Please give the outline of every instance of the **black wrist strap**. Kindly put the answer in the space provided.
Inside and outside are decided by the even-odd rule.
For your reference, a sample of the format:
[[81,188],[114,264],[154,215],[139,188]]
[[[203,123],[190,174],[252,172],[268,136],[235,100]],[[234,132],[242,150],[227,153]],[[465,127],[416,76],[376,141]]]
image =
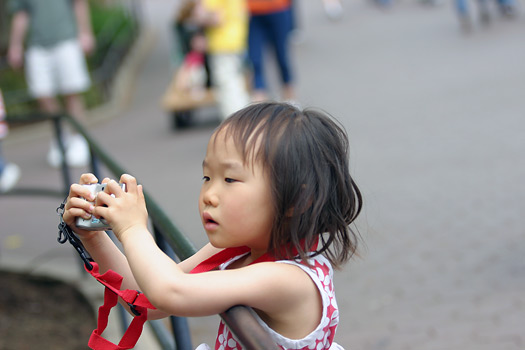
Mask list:
[[92,264],[93,260],[85,248],[80,240],[75,234],[69,226],[64,222],[63,218],[63,214],[67,197],[66,197],[59,207],[56,210],[57,214],[59,215],[60,221],[58,225],[58,236],[57,241],[63,245],[68,240],[75,249],[84,263],[87,270],[91,271],[93,268]]

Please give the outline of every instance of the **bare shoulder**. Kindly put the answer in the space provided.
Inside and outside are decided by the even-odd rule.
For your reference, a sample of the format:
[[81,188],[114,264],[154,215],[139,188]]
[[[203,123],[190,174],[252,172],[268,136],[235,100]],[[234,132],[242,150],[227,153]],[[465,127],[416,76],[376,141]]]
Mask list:
[[256,293],[249,293],[254,299],[247,302],[254,307],[259,315],[272,329],[285,336],[298,339],[305,336],[315,329],[319,323],[322,316],[323,305],[319,289],[308,273],[296,264],[275,262],[255,264],[252,268],[253,276],[260,276],[259,289]]
[[248,266],[244,268],[243,278],[245,279],[246,285],[250,285],[258,290],[246,294],[249,299],[252,295],[254,300],[247,300],[248,304],[267,312],[272,312],[282,310],[294,305],[303,300],[312,300],[317,299],[318,294],[318,290],[315,284],[307,273],[297,265],[277,262],[266,262]]

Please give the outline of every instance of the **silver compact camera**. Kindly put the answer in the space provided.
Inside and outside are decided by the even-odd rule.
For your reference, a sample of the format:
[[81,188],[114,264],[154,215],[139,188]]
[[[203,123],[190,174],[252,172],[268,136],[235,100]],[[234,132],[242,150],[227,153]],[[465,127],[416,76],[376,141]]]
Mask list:
[[[98,219],[93,216],[89,219],[85,219],[81,217],[77,217],[76,222],[76,226],[81,229],[89,231],[111,230],[110,226],[108,225],[107,221],[102,218]],[[89,188],[92,194],[96,198],[97,194],[105,189],[106,184],[89,184],[82,186]],[[125,184],[120,184],[121,188],[125,191],[126,189]]]

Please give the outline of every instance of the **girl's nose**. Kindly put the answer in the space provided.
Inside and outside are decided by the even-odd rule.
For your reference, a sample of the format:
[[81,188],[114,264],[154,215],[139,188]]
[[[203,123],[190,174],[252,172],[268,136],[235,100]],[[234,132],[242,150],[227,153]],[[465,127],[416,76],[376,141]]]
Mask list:
[[218,205],[218,196],[216,190],[211,186],[206,187],[208,188],[203,188],[202,191],[202,199],[205,205],[207,205],[215,207]]

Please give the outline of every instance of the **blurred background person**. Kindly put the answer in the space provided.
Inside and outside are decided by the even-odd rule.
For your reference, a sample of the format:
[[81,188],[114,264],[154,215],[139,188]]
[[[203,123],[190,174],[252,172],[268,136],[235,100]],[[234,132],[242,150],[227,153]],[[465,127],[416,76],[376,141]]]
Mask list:
[[248,29],[248,14],[245,0],[196,0],[193,16],[195,22],[203,27],[207,41],[207,49],[211,80],[215,88],[220,112],[223,119],[247,105],[250,101],[245,77],[244,60],[246,52],[246,45]]
[[279,68],[282,88],[282,100],[294,102],[296,97],[293,81],[293,75],[289,51],[289,39],[293,24],[293,16],[290,0],[247,0],[250,15],[248,41],[248,53],[253,71],[252,100],[256,102],[267,100],[269,97],[267,90],[267,84],[264,75],[264,59],[266,47],[268,44],[272,46]]
[[[87,0],[11,0],[9,10],[13,13],[8,51],[8,62],[16,70],[23,66],[25,54],[25,70],[29,91],[38,101],[41,111],[47,114],[56,115],[62,111],[57,94],[64,96],[67,113],[81,122],[84,121],[85,107],[81,93],[87,90],[91,84],[84,55],[93,52],[95,45]],[[63,140],[66,147],[66,161],[71,166],[86,166],[89,161],[89,146],[81,135],[68,135]],[[57,167],[62,163],[62,157],[55,140],[51,145],[47,158],[50,165]],[[27,50],[24,50],[24,42],[27,34]]]
[[[466,31],[471,30],[472,26],[472,21],[469,12],[468,0],[455,0],[455,5],[461,28]],[[502,15],[507,18],[512,18],[515,14],[515,0],[496,0],[496,5]],[[476,0],[479,10],[479,16],[481,24],[486,25],[490,24],[491,16],[490,11],[489,0]]]
[[5,111],[5,107],[1,90],[0,91],[0,193],[8,192],[10,190],[15,186],[19,179],[20,175],[20,169],[16,164],[8,162],[3,155],[2,150],[2,141],[8,133],[8,126],[5,120],[6,113]]
[[341,18],[343,14],[343,9],[342,5],[341,0],[322,0],[324,10],[328,18],[333,20],[337,20]]
[[175,84],[178,91],[183,91],[188,93],[196,100],[203,98],[207,85],[208,77],[208,73],[205,66],[205,59],[207,47],[207,42],[204,34],[200,31],[195,31],[189,39],[190,43],[189,51],[185,55],[183,60],[175,76]]

